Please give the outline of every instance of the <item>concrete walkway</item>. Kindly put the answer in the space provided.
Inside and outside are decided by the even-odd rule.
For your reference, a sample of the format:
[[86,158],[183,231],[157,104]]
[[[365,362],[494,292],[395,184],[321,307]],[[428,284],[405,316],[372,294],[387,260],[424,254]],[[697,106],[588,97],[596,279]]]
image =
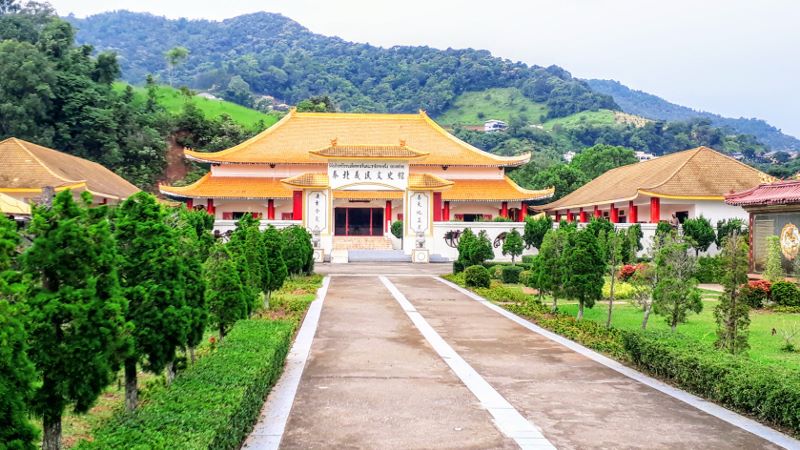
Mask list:
[[[626,376],[526,328],[480,304],[463,293],[434,279],[433,275],[450,270],[444,265],[322,265],[317,270],[332,275],[317,329],[280,444],[285,449],[344,448],[462,449],[507,448],[719,448],[760,449],[781,447]],[[251,439],[244,449],[275,448],[259,445]],[[524,436],[539,436],[527,441]]]

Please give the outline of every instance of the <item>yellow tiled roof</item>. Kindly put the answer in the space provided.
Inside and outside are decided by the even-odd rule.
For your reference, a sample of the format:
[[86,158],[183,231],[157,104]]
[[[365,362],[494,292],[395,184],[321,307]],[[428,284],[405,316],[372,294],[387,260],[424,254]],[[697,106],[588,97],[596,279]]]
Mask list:
[[479,180],[456,180],[452,188],[442,193],[443,200],[450,201],[511,201],[538,200],[551,197],[554,191],[553,188],[538,190],[531,190],[523,189],[508,177],[501,179]]
[[511,157],[501,157],[483,151],[459,139],[447,132],[422,112],[415,114],[301,113],[293,110],[276,124],[245,142],[223,151],[208,153],[186,150],[185,155],[190,159],[214,163],[316,163],[310,151],[330,147],[332,140],[349,146],[376,147],[385,146],[389,143],[403,143],[417,152],[429,154],[420,164],[431,165],[476,166],[515,166],[523,164],[530,159],[530,154]]
[[699,147],[694,149],[671,154],[647,161],[632,164],[613,169],[601,175],[575,191],[556,201],[540,207],[545,210],[577,208],[623,201],[633,200],[641,194],[666,198],[705,200],[723,200],[725,194],[743,190],[756,186],[766,174],[734,159],[706,147]]
[[106,168],[96,163],[12,137],[0,142],[0,192],[40,192],[43,187],[51,186],[57,190],[70,189],[85,189],[94,194],[108,198],[123,199],[139,192],[138,188]]
[[161,185],[159,187],[161,193],[174,197],[195,198],[225,198],[248,199],[292,198],[292,191],[286,188],[278,178],[234,177],[214,177],[208,173],[191,185],[180,187]]
[[333,198],[338,199],[366,200],[379,199],[402,199],[404,195],[404,191],[375,190],[363,191],[351,190],[347,191],[337,190],[333,190]]
[[411,190],[441,190],[446,189],[454,185],[453,181],[446,180],[434,175],[426,173],[419,174],[410,174],[408,182],[408,188]]
[[332,145],[321,150],[309,152],[313,155],[326,158],[345,159],[388,159],[401,160],[421,158],[425,157],[428,153],[419,152],[404,145]]
[[326,188],[329,184],[328,175],[325,173],[306,173],[283,179],[282,182],[287,185],[296,187],[307,188]]
[[8,214],[31,215],[31,209],[30,205],[22,201],[8,195],[0,193],[0,211],[4,214]]

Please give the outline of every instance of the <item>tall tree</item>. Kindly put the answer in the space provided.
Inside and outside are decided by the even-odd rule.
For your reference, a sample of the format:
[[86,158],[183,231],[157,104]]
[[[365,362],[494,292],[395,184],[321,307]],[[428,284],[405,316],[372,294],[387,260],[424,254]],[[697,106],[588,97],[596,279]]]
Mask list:
[[202,340],[208,320],[208,314],[206,298],[206,278],[203,265],[214,243],[214,239],[211,230],[213,226],[213,217],[204,211],[197,211],[182,209],[180,213],[179,234],[179,253],[186,267],[185,276],[185,298],[186,306],[191,312],[187,331],[185,344],[188,349],[191,362],[195,362],[195,348]]
[[573,158],[570,165],[581,171],[589,181],[612,169],[625,165],[637,163],[638,161],[633,150],[625,147],[598,144],[591,147],[584,149]]
[[518,230],[515,227],[512,231],[507,234],[505,239],[503,243],[502,250],[503,255],[511,255],[512,259],[512,264],[515,264],[515,259],[522,254],[524,248],[524,244],[521,236]]
[[252,314],[255,309],[261,306],[260,295],[265,286],[269,286],[270,274],[264,244],[259,231],[259,221],[247,213],[236,223],[236,227],[231,236],[228,246],[236,261],[241,280],[249,292],[248,314]]
[[549,293],[552,297],[552,306],[551,311],[556,313],[558,305],[558,298],[563,296],[567,272],[564,259],[567,251],[570,230],[566,228],[558,227],[560,228],[550,230],[545,234],[537,259],[538,263],[535,268],[534,277],[537,285],[535,287],[539,290],[541,299],[543,293]]
[[127,335],[131,331],[124,318],[127,304],[120,291],[116,268],[119,261],[107,219],[89,216],[88,206],[91,196],[84,195],[85,204],[75,204],[71,192],[67,190],[56,195],[52,207],[34,207],[33,218],[28,230],[34,241],[23,257],[24,270],[33,282],[27,295],[26,306],[30,348],[29,356],[34,363],[41,381],[36,390],[32,403],[33,412],[42,417],[44,432],[42,446],[45,450],[60,450],[61,418],[66,405],[72,404],[77,413],[87,412],[102,391],[112,380],[128,342]]
[[627,240],[627,236],[624,230],[617,231],[613,230],[601,234],[603,252],[608,274],[610,277],[610,291],[606,324],[607,329],[611,327],[612,314],[615,295],[616,279],[623,260],[623,249]]
[[184,47],[180,46],[176,46],[165,52],[165,57],[168,67],[169,80],[170,86],[174,86],[174,73],[175,69],[187,59],[189,54],[189,50]]
[[663,244],[659,247],[655,260],[658,281],[653,293],[654,301],[654,312],[665,317],[673,332],[675,331],[678,324],[685,322],[690,312],[698,313],[702,311],[703,306],[694,275],[696,268],[696,257],[689,253],[689,245],[684,238],[673,233],[668,233],[663,238]]
[[266,253],[267,263],[267,268],[270,272],[269,281],[265,286],[265,290],[267,301],[271,298],[271,294],[282,287],[289,271],[283,258],[284,237],[274,226],[269,225],[262,234],[262,238]]
[[709,220],[702,216],[696,218],[686,219],[683,224],[683,233],[689,240],[690,245],[694,248],[696,257],[702,251],[707,251],[711,244],[715,242],[716,238],[716,234]]
[[207,286],[206,297],[212,322],[218,328],[221,342],[228,331],[236,321],[246,318],[248,313],[250,297],[248,290],[240,278],[236,259],[224,244],[218,243],[212,249],[208,259],[205,263],[205,272],[207,279]]
[[523,238],[526,247],[539,249],[546,233],[553,228],[551,216],[545,214],[539,218],[527,217],[525,223]]
[[748,348],[749,307],[742,297],[741,288],[748,280],[748,249],[747,239],[740,234],[738,230],[733,230],[729,236],[723,240],[721,259],[724,268],[723,285],[725,289],[714,312],[717,325],[717,340],[715,344],[717,347],[734,354],[740,353]]
[[134,324],[133,347],[125,359],[125,408],[130,411],[138,407],[137,366],[141,363],[144,369],[157,374],[176,358],[176,348],[187,342],[187,335],[192,316],[192,309],[186,305],[186,267],[183,255],[178,250],[179,236],[175,227],[167,223],[167,214],[154,196],[141,191],[124,201],[115,212],[115,237],[121,258],[119,266],[122,287],[129,302],[127,319]]
[[566,272],[565,292],[567,296],[578,300],[579,304],[577,319],[581,320],[584,315],[584,307],[592,308],[597,300],[602,297],[603,276],[605,272],[605,263],[600,246],[596,237],[589,230],[580,230],[570,234],[564,257],[564,264]]

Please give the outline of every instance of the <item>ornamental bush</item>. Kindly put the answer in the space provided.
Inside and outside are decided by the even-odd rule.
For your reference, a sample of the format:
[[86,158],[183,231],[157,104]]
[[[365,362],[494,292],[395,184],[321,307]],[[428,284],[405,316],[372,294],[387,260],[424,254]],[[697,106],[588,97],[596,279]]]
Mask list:
[[523,270],[519,275],[519,283],[526,286],[529,286],[530,284],[531,277],[533,272],[530,270]]
[[523,255],[521,259],[523,264],[532,264],[534,261],[536,257],[536,255]]
[[770,299],[771,291],[771,282],[764,280],[755,280],[742,287],[742,296],[744,301],[753,308],[762,308],[765,302]]
[[481,287],[488,288],[490,285],[490,277],[489,272],[483,265],[472,265],[474,266],[467,267],[465,271],[465,285],[471,287]]
[[401,221],[394,221],[391,226],[391,231],[392,235],[398,239],[402,239],[403,237],[403,222]]
[[[630,283],[626,282],[616,282],[614,291],[615,299],[620,300],[627,300],[632,299],[636,291]],[[606,280],[603,285],[602,294],[603,298],[608,299],[610,296],[610,281]]]
[[724,270],[720,256],[702,256],[698,258],[696,277],[699,283],[720,283],[724,274]]
[[133,414],[119,413],[95,430],[93,442],[80,441],[78,449],[179,449],[238,449],[252,427],[263,405],[265,397],[281,373],[294,330],[294,323],[290,321],[247,320],[238,322],[215,352],[204,357],[177,377],[170,387],[155,388],[148,396],[148,401]]
[[705,398],[733,409],[743,411],[762,420],[800,433],[800,371],[774,366],[766,366],[759,362],[717,351],[682,336],[665,333],[648,333],[630,332],[623,334],[624,346],[632,362],[642,369],[660,378],[665,379]]
[[790,282],[780,281],[772,284],[771,289],[771,298],[774,303],[780,306],[800,306],[800,290],[796,284]]
[[465,267],[464,266],[464,262],[461,260],[457,259],[453,261],[452,266],[452,273],[454,274],[458,274],[464,271]]
[[511,284],[519,283],[520,279],[520,274],[523,270],[523,267],[513,266],[502,266],[501,278],[504,283]]

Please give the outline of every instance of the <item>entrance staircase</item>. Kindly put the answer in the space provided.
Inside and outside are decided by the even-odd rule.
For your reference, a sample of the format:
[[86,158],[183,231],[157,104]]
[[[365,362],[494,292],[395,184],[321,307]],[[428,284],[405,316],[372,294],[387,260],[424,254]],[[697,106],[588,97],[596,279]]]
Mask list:
[[380,236],[336,236],[333,240],[333,250],[331,254],[331,263],[360,262],[411,262],[410,256],[405,254],[402,250],[394,250],[391,241],[388,237]]
[[391,241],[388,237],[382,236],[335,236],[333,239],[333,250],[393,250]]

